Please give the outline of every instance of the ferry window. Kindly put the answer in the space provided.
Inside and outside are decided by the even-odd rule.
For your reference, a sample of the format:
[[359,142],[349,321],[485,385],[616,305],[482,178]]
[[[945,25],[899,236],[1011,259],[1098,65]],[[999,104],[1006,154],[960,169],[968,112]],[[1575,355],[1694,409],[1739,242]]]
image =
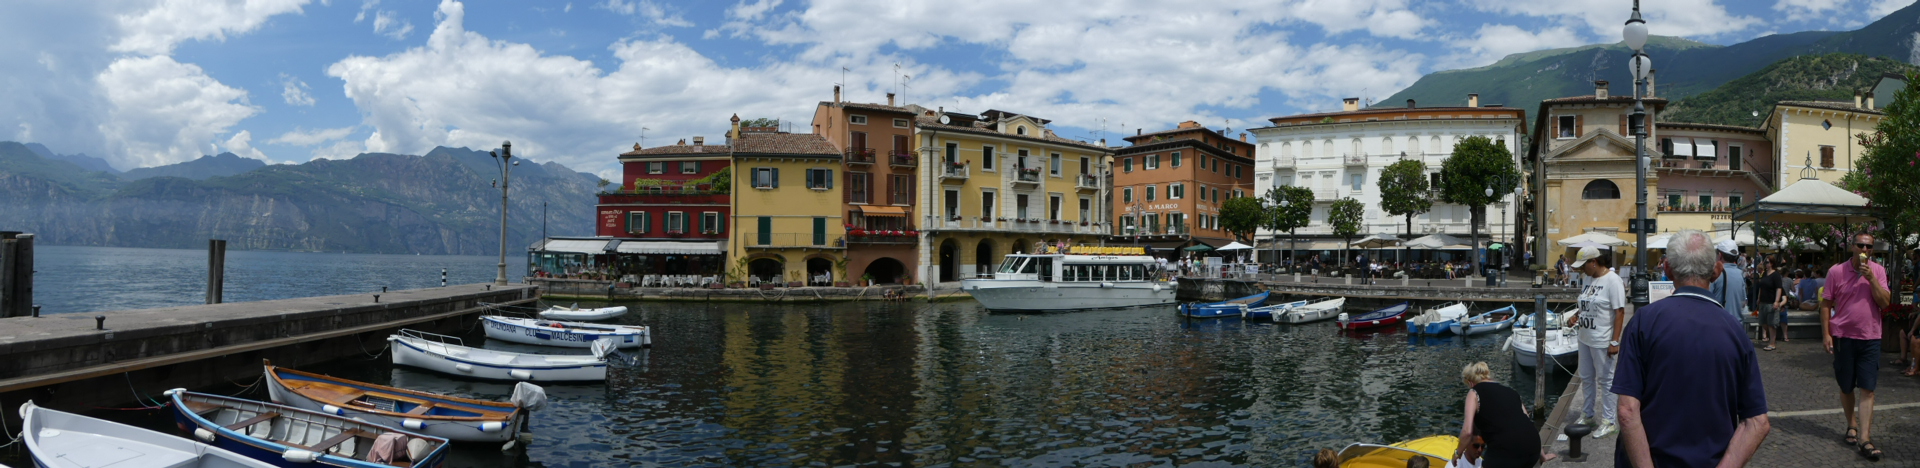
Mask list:
[[1130,265],[1121,265],[1119,268],[1121,273],[1120,276],[1120,280],[1125,281],[1130,281],[1136,279],[1133,270]]
[[1038,267],[1039,273],[1039,279],[1042,281],[1049,281],[1053,280],[1054,272],[1054,265],[1051,259],[1044,258],[1035,260]]
[[1089,267],[1092,271],[1092,281],[1105,281],[1106,278],[1105,265],[1094,265]]
[[1079,266],[1069,265],[1062,269],[1063,276],[1062,281],[1069,282],[1077,281],[1079,268]]
[[1031,259],[1023,259],[1019,273],[1031,274],[1036,272],[1036,262]]
[[1002,265],[995,271],[998,273],[1013,273],[1017,271],[1017,265],[1020,257],[1006,257],[1003,261]]

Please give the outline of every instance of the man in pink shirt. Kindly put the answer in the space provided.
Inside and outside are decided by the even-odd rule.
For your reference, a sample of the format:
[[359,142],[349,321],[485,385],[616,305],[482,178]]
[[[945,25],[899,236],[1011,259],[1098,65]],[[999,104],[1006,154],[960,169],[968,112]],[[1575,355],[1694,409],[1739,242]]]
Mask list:
[[[1869,234],[1859,234],[1849,248],[1852,254],[1849,259],[1830,268],[1821,302],[1821,321],[1824,347],[1834,358],[1834,371],[1840,388],[1842,407],[1847,424],[1844,442],[1858,445],[1858,452],[1869,460],[1878,461],[1883,453],[1872,442],[1870,436],[1882,332],[1880,310],[1892,302],[1884,267],[1869,260],[1875,239]],[[1857,421],[1854,391],[1857,387],[1860,391]]]

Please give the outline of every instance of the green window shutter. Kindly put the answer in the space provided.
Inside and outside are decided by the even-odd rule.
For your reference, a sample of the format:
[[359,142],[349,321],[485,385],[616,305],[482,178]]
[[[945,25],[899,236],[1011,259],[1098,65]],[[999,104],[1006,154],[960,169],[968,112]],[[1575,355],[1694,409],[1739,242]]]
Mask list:
[[770,245],[772,238],[772,218],[766,216],[758,217],[758,226],[759,232],[757,241],[759,245]]
[[807,170],[805,173],[805,183],[808,188],[811,188],[815,186],[815,171]]
[[824,175],[825,179],[825,188],[829,189],[833,189],[833,171],[827,170],[819,171]]
[[770,168],[771,176],[771,188],[779,188],[780,184],[780,179],[779,168]]
[[813,220],[813,246],[826,245],[826,223],[827,219],[824,217],[815,217]]

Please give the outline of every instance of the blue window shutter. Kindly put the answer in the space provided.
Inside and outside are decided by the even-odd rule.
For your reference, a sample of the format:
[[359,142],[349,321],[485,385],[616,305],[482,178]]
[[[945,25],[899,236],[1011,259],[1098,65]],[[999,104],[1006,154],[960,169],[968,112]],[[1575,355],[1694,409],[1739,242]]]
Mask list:
[[824,170],[820,172],[825,175],[826,179],[825,184],[827,189],[833,189],[833,172],[831,171]]
[[815,187],[815,176],[814,171],[809,170],[805,172],[805,183],[808,188]]
[[772,187],[777,189],[780,185],[779,168],[771,168],[771,173]]

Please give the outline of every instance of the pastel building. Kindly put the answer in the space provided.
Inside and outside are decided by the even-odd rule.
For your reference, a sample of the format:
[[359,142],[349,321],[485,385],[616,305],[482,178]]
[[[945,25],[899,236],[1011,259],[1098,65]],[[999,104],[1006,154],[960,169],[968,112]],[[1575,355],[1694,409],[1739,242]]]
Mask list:
[[[1540,103],[1528,156],[1538,190],[1535,208],[1545,215],[1543,221],[1546,238],[1534,245],[1539,259],[1550,265],[1564,249],[1555,248],[1539,249],[1555,241],[1589,232],[1599,232],[1626,239],[1629,220],[1635,217],[1636,144],[1628,122],[1634,103],[1633,95],[1611,95],[1607,81],[1596,81],[1595,94],[1549,99]],[[1664,185],[1666,172],[1649,170],[1647,176],[1648,216],[1654,217],[1658,194]],[[1658,143],[1667,130],[1654,124],[1648,130],[1647,150],[1651,158],[1661,160],[1665,157]],[[1644,100],[1648,122],[1655,122],[1667,103],[1664,99],[1649,97]],[[1697,130],[1712,138],[1715,130]]]
[[1776,163],[1772,146],[1761,129],[1726,125],[1668,122],[1657,122],[1654,131],[1660,136],[1648,144],[1662,156],[1656,160],[1654,172],[1659,182],[1657,196],[1649,201],[1649,216],[1656,216],[1659,232],[1674,232],[1684,229],[1721,232],[1716,236],[1723,236],[1732,229],[1731,213],[1740,207],[1772,193],[1775,181],[1771,174]]
[[1762,127],[1772,144],[1773,153],[1779,156],[1768,172],[1773,187],[1783,188],[1800,180],[1804,169],[1812,169],[1811,173],[1820,180],[1838,186],[1842,178],[1853,170],[1853,163],[1865,150],[1854,136],[1873,132],[1885,114],[1875,109],[1871,93],[1866,96],[1856,95],[1853,102],[1829,101],[1783,101],[1775,104]]
[[812,121],[813,133],[819,135],[841,153],[842,218],[846,232],[846,275],[854,279],[865,279],[877,284],[896,283],[917,270],[919,263],[919,226],[911,215],[921,193],[917,179],[920,156],[913,140],[917,112],[908,108],[895,106],[890,92],[886,104],[844,102],[836,86],[833,101],[818,102]]
[[[1220,225],[1220,205],[1229,198],[1259,195],[1254,189],[1254,144],[1245,141],[1245,132],[1237,139],[1187,120],[1170,130],[1125,137],[1133,146],[1116,149],[1113,154],[1111,198],[1115,227],[1113,242],[1121,244],[1137,242],[1163,249],[1177,249],[1198,244],[1218,248],[1235,241]],[[1096,175],[1082,175],[1088,185],[1097,185]]]
[[847,281],[837,268],[847,251],[842,203],[845,185],[841,175],[842,153],[820,135],[784,133],[775,128],[739,127],[737,116],[728,151],[733,164],[733,216],[729,242],[730,269],[743,269],[748,283],[824,285]]

